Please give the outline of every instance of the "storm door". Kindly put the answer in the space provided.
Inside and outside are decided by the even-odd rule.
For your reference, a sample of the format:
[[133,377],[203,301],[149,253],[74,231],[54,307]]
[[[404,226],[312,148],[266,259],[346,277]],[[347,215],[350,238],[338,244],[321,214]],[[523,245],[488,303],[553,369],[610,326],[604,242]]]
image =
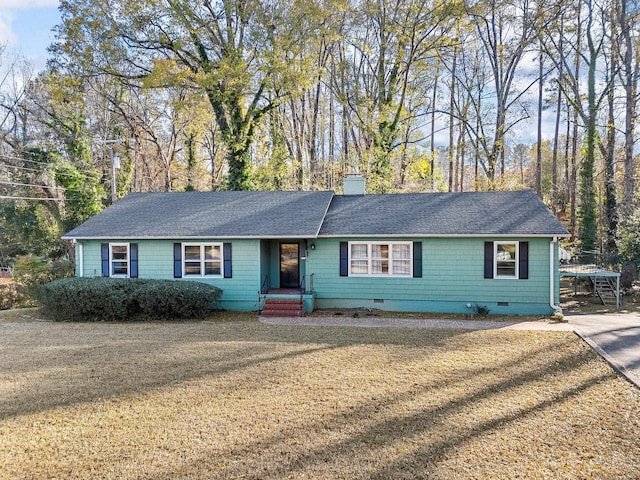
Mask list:
[[299,253],[299,244],[295,243],[280,243],[280,288],[298,288],[300,284]]

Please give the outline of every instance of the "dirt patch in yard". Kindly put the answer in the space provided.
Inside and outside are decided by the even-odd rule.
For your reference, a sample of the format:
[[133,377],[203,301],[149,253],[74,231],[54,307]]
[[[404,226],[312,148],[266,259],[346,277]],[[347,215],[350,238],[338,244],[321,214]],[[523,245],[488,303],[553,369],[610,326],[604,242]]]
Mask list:
[[483,331],[272,326],[248,320],[177,323],[101,324],[58,324],[38,321],[4,322],[0,311],[0,478],[130,479],[329,478],[333,479],[564,478],[636,478],[640,461],[640,392],[615,375],[614,371],[572,333],[560,332]]

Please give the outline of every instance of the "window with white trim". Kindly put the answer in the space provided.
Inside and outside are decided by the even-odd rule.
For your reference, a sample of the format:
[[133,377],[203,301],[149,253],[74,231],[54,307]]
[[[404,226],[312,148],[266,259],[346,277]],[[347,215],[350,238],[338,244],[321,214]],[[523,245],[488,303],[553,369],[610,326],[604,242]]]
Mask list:
[[518,255],[519,253],[518,242],[494,242],[494,278],[518,278]]
[[204,277],[222,277],[223,253],[223,243],[207,244],[194,244],[186,243],[182,244],[183,254],[182,256],[183,262],[182,268],[183,276]]
[[391,276],[412,277],[412,242],[349,242],[349,276]]
[[109,246],[109,254],[110,276],[113,277],[128,277],[130,269],[129,268],[130,254],[129,247],[129,243],[120,243],[122,244],[111,243]]

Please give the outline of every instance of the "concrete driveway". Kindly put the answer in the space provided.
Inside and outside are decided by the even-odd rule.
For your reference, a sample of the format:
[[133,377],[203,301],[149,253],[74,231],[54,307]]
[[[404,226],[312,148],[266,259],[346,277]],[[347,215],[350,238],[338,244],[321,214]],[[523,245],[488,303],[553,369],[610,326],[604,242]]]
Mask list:
[[640,313],[632,313],[580,314],[565,314],[565,318],[577,333],[617,370],[624,376],[640,388]]

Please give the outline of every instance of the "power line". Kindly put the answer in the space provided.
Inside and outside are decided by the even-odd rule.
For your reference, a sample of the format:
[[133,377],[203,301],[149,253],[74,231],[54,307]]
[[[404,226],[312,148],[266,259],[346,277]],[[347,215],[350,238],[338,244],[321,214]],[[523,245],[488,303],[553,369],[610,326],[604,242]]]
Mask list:
[[15,200],[26,200],[49,201],[67,202],[72,201],[81,201],[78,199],[58,199],[54,198],[34,197],[27,197],[5,196],[0,196],[0,199]]
[[48,189],[53,190],[58,190],[75,192],[80,193],[80,191],[79,190],[75,190],[67,189],[63,187],[50,186],[37,184],[29,184],[25,183],[15,182],[0,181],[0,184],[5,185],[19,186],[32,187],[36,187]]
[[15,160],[20,162],[24,162],[36,164],[47,165],[51,165],[51,163],[47,162],[31,160],[19,157],[13,157],[4,155],[0,155],[0,159],[5,160]]
[[[73,173],[56,172],[56,175],[71,177],[76,176],[93,179],[100,179],[101,176],[90,175],[86,173],[79,172],[75,174]],[[16,169],[38,173],[43,171],[36,169],[27,167],[23,167],[5,164],[0,164],[0,168],[7,168]]]
[[[25,162],[33,164],[51,166],[55,166],[55,164],[56,163],[31,160],[19,157],[14,157],[0,154],[0,160],[8,161],[9,160],[14,160],[20,162]],[[17,165],[15,166],[5,161],[5,165],[18,168]]]
[[34,172],[39,173],[42,171],[34,168],[22,167],[11,165],[4,165],[0,164],[0,167],[5,168],[17,169],[21,170]]

